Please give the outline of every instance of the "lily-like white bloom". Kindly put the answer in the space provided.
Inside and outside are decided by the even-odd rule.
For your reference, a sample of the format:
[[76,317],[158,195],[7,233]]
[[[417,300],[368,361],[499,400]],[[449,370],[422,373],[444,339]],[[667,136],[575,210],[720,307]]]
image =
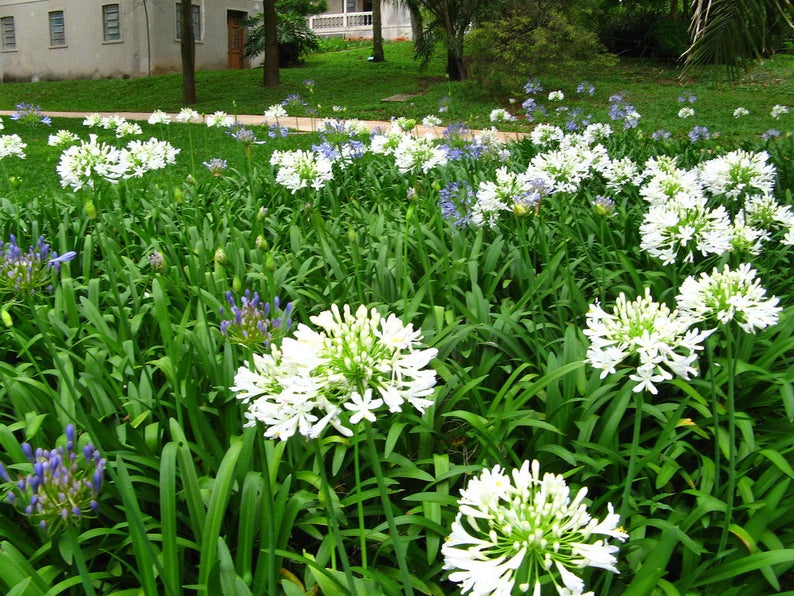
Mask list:
[[471,479],[461,493],[458,513],[442,549],[444,568],[451,571],[448,579],[459,584],[462,593],[474,596],[511,595],[516,588],[527,594],[532,586],[533,594],[540,594],[542,577],[548,576],[559,594],[584,595],[585,583],[574,571],[588,567],[596,567],[616,572],[618,547],[607,543],[604,538],[592,539],[596,535],[624,541],[629,537],[618,525],[620,520],[610,505],[609,514],[602,520],[592,518],[584,501],[588,489],[582,488],[571,498],[570,489],[562,476],[549,473],[541,475],[538,461],[526,462],[509,474],[499,466],[483,471],[480,476]]
[[269,162],[279,168],[276,177],[276,182],[282,185],[295,194],[299,189],[309,187],[319,190],[324,187],[327,182],[333,179],[333,162],[329,159],[312,151],[294,150],[296,151],[274,151]]
[[182,123],[199,122],[201,119],[201,115],[195,110],[185,107],[187,108],[182,108],[175,118],[176,122]]
[[699,177],[705,190],[714,195],[723,195],[734,200],[744,193],[755,193],[770,194],[774,190],[776,171],[775,166],[768,162],[770,155],[765,151],[754,153],[739,149],[722,156],[701,163],[698,169]]
[[587,315],[587,328],[584,333],[590,340],[585,361],[601,371],[601,379],[616,372],[618,366],[625,363],[636,368],[629,378],[637,383],[634,388],[635,392],[647,390],[654,394],[658,392],[656,385],[677,376],[688,379],[690,375],[698,375],[694,365],[697,359],[697,351],[702,349],[701,343],[710,334],[690,328],[690,321],[680,316],[677,311],[671,311],[666,305],[655,302],[647,287],[643,295],[630,303],[622,292],[617,298],[613,312],[607,312],[597,303],[591,305]]
[[27,145],[17,134],[12,134],[8,135],[4,135],[0,136],[0,159],[4,158],[11,155],[21,158],[26,158],[25,151],[24,151]]
[[766,291],[761,285],[756,272],[749,264],[745,263],[733,270],[726,264],[722,270],[715,267],[710,274],[703,272],[699,278],[690,275],[681,285],[677,299],[678,308],[682,315],[693,323],[712,320],[720,324],[727,324],[734,320],[746,333],[754,333],[758,329],[763,329],[777,323],[781,307],[777,306],[779,301],[777,297],[766,298]]
[[419,349],[421,334],[392,315],[383,318],[376,310],[361,306],[354,312],[347,306],[332,305],[331,309],[311,318],[314,327],[299,324],[293,337],[284,338],[280,348],[271,345],[270,353],[254,356],[254,371],[241,366],[230,389],[249,407],[246,414],[249,426],[262,421],[266,426],[265,436],[285,440],[297,433],[312,439],[318,437],[330,426],[342,435],[351,436],[355,426],[363,420],[376,421],[376,413],[385,405],[392,413],[401,412],[406,403],[422,413],[430,405],[435,383],[435,372],[425,368],[438,351],[433,348]]
[[394,151],[395,162],[400,172],[404,174],[419,171],[426,173],[438,166],[446,165],[448,159],[446,153],[429,138],[416,138],[407,135],[402,137]]
[[165,112],[161,110],[156,110],[148,117],[148,123],[152,125],[166,125],[171,123],[171,117]]

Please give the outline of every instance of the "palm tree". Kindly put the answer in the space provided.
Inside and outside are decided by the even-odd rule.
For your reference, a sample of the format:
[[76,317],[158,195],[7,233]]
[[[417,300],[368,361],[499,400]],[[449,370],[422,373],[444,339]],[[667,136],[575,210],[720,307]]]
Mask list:
[[735,75],[739,67],[747,68],[750,61],[770,52],[773,48],[769,47],[770,37],[780,33],[782,29],[794,29],[794,0],[695,0],[693,4],[692,20],[690,27],[692,43],[684,55],[686,62],[685,73],[697,64],[723,64],[728,68],[731,75]]

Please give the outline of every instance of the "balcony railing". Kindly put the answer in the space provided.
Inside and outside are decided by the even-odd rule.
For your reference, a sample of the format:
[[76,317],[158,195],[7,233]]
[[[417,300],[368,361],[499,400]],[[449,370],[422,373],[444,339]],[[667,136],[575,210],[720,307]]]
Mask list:
[[353,13],[331,14],[317,15],[309,17],[309,26],[317,35],[342,33],[359,30],[367,30],[372,28],[372,12],[351,12]]

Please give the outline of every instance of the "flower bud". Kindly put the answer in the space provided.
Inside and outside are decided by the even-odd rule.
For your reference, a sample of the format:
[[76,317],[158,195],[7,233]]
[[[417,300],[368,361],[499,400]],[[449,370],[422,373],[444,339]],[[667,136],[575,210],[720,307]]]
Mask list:
[[0,312],[0,318],[5,327],[10,328],[13,326],[13,320],[10,314],[6,308],[3,308]]
[[268,243],[266,239],[263,235],[259,234],[256,238],[255,243],[256,248],[264,251],[268,249]]
[[175,203],[180,204],[183,202],[184,198],[184,193],[182,189],[178,187],[174,189],[174,199]]
[[236,293],[240,293],[242,290],[242,281],[239,276],[235,275],[233,279],[232,286],[232,290]]
[[274,259],[272,255],[268,254],[266,258],[265,265],[265,269],[270,272],[274,272],[276,268],[276,264]]
[[85,202],[84,208],[86,216],[91,220],[95,220],[97,216],[96,209],[92,201],[90,199]]
[[225,265],[228,261],[226,253],[223,248],[217,248],[214,254],[214,263],[221,265]]

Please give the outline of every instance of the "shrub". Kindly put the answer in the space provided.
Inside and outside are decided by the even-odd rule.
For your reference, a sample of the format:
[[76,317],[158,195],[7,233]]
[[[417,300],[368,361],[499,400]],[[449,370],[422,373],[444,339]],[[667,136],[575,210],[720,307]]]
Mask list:
[[597,30],[600,40],[609,51],[616,54],[640,57],[650,57],[668,60],[677,60],[689,46],[688,20],[671,16],[665,7],[640,4],[620,4],[604,7],[597,21]]
[[473,77],[489,90],[500,95],[509,95],[518,93],[528,76],[556,70],[574,71],[586,68],[604,68],[614,63],[615,59],[606,53],[595,33],[575,21],[571,16],[555,11],[540,19],[527,11],[487,23],[469,35],[468,40],[473,58],[471,68]]

